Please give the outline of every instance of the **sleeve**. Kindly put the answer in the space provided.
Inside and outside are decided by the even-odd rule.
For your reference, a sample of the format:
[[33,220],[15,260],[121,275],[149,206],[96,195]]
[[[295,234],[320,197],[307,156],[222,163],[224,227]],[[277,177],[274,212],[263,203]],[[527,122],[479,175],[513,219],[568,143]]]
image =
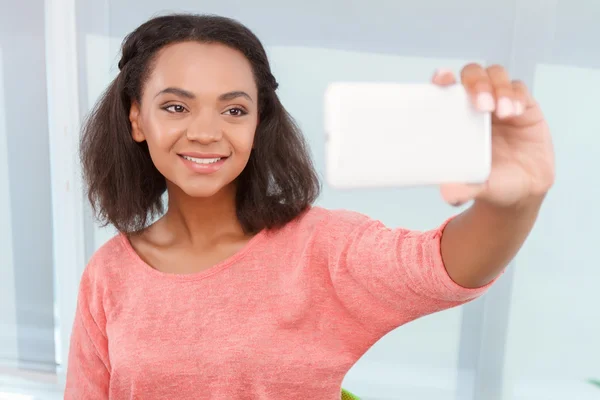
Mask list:
[[441,254],[441,238],[444,228],[451,218],[435,229],[422,232],[399,228],[392,229],[375,220],[358,213],[346,211],[332,211],[322,234],[327,240],[328,267],[334,289],[345,308],[367,329],[374,329],[380,337],[401,325],[428,314],[458,306],[476,298],[484,293],[494,282],[479,288],[464,288],[453,281],[446,271]]
[[94,290],[86,270],[81,280],[76,314],[71,335],[64,400],[85,400],[105,400],[109,398],[110,365],[108,355],[108,343],[105,330],[106,321],[102,309],[100,296],[93,294]]

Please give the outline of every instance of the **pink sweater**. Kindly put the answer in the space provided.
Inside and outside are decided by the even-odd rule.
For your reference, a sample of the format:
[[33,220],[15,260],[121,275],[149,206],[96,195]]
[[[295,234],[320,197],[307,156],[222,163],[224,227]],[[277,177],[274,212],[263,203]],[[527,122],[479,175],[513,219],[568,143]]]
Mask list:
[[440,239],[443,227],[425,232],[391,229],[361,214],[314,207],[278,231],[258,233],[240,252],[205,271],[188,275],[164,274],[144,263],[133,250],[125,236],[119,234],[96,252],[83,274],[70,348],[65,399],[87,400],[102,399],[182,400],[187,399],[316,399],[339,400],[341,383],[348,370],[370,347],[389,331],[421,316],[462,304],[482,294],[491,284],[479,289],[466,289],[453,282],[446,272],[440,255]]

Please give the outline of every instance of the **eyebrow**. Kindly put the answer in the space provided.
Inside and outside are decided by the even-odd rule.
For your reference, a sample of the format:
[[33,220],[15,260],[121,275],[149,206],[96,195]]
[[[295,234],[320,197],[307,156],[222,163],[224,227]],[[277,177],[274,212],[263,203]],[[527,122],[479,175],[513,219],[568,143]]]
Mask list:
[[[174,87],[169,87],[162,90],[154,97],[157,97],[163,94],[172,94],[181,97],[189,99],[194,99],[196,98],[195,94],[189,91],[180,88]],[[219,98],[220,101],[229,101],[239,97],[243,97],[249,100],[249,101],[253,101],[250,95],[243,91],[232,91],[220,95]]]
[[167,88],[162,90],[154,97],[157,97],[163,94],[172,94],[177,96],[186,98],[190,99],[194,99],[196,97],[193,93],[180,88],[173,87],[169,87]]
[[239,97],[243,97],[250,101],[253,101],[250,95],[243,91],[230,91],[232,92],[225,93],[219,96],[219,100],[222,101],[229,101]]

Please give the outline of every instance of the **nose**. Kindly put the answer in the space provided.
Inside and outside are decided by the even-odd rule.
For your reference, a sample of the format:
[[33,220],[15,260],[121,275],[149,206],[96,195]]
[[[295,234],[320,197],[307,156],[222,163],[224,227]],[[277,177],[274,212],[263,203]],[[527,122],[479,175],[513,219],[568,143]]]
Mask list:
[[222,137],[221,127],[217,113],[210,112],[209,110],[204,110],[203,112],[199,113],[195,119],[193,119],[186,132],[186,135],[189,141],[196,141],[202,144],[208,144],[220,141]]

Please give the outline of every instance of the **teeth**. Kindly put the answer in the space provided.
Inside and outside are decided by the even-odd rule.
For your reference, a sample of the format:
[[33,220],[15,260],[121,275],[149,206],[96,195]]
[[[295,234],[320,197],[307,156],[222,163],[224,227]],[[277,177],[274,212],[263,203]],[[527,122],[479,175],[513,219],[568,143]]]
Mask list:
[[212,159],[204,158],[196,158],[187,156],[183,155],[185,156],[181,156],[185,159],[199,164],[210,164],[215,163],[221,160],[221,158],[210,158]]

